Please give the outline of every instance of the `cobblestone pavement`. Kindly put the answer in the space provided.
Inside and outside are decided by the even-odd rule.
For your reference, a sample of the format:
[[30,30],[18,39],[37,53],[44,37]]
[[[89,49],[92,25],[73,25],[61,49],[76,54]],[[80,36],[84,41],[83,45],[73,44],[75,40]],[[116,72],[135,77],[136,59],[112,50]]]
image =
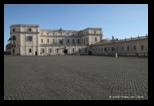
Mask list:
[[148,58],[130,57],[122,57],[114,58],[116,57],[94,56],[44,56],[46,57],[40,56],[4,56],[4,100],[135,100],[148,100]]

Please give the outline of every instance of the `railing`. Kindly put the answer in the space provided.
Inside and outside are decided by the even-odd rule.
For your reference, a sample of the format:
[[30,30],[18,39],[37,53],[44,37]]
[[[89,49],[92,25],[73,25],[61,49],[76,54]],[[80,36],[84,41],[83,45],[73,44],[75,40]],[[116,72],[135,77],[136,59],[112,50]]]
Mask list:
[[125,39],[113,40],[103,42],[99,42],[95,44],[92,45],[95,45],[106,44],[115,43],[129,41],[143,39],[147,39],[149,37],[147,36],[137,36],[139,37],[129,38]]
[[85,44],[40,44],[41,47],[45,47],[54,46],[71,46],[69,45],[74,46],[78,46],[87,45]]

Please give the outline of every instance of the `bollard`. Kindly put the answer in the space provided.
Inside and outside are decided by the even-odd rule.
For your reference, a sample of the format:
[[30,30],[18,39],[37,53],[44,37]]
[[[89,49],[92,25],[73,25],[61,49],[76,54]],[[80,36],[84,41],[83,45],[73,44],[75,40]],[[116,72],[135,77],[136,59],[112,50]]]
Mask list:
[[117,52],[115,53],[115,57],[118,57]]

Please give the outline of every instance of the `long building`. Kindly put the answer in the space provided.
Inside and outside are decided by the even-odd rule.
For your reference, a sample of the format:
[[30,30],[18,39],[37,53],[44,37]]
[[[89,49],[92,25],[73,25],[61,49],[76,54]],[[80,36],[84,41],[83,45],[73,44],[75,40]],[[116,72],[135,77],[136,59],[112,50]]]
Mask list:
[[121,56],[148,56],[148,35],[144,36],[140,36],[139,38],[139,36],[134,38],[130,38],[119,40],[116,38],[115,40],[113,36],[112,39],[108,40],[109,39],[105,39],[98,43],[94,44],[91,45],[93,55],[113,55],[113,57],[116,53],[117,54]]
[[19,24],[15,24],[17,25],[11,25],[10,28],[10,42],[7,46],[7,47],[12,55],[56,55],[64,55],[64,53],[63,52],[65,48],[68,52],[68,54],[75,54],[79,53],[82,54],[88,54],[88,52],[90,49],[90,45],[93,44],[100,42],[102,39],[102,29],[100,28],[85,28],[87,29],[76,31],[78,30],[65,30],[61,28],[60,29],[54,30],[40,29],[39,25]]

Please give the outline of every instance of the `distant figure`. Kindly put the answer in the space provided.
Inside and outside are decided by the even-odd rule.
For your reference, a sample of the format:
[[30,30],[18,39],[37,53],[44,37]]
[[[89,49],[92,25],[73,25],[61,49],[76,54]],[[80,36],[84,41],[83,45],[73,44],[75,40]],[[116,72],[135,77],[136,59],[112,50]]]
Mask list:
[[117,52],[115,53],[115,57],[118,57]]

